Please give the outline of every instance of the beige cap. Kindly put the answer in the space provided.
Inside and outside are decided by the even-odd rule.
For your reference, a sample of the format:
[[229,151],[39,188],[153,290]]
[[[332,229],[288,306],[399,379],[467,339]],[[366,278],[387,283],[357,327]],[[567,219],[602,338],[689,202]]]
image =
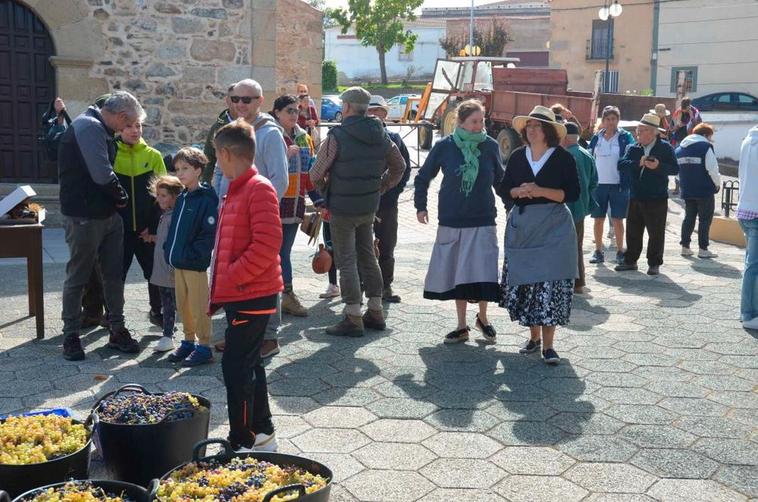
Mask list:
[[358,86],[354,86],[347,89],[340,95],[340,99],[344,102],[353,104],[366,105],[370,104],[371,98],[371,94],[363,88]]

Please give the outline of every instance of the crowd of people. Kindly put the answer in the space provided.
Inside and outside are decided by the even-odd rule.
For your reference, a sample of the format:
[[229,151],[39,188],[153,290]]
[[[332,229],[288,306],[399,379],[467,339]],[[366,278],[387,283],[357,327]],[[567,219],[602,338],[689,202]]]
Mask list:
[[[329,335],[355,337],[386,328],[383,303],[402,301],[392,288],[398,227],[398,199],[412,172],[407,148],[400,136],[386,130],[387,102],[356,86],[342,93],[342,123],[331,128],[323,142],[317,141],[318,117],[306,85],[299,84],[296,95],[279,95],[266,114],[263,88],[248,78],[228,87],[225,108],[212,124],[203,150],[187,146],[165,159],[142,138],[143,108],[132,94],[119,90],[103,97],[68,124],[55,119],[62,213],[70,254],[63,291],[63,358],[74,361],[85,359],[79,331],[100,324],[109,330],[108,347],[131,354],[141,349],[124,322],[124,281],[135,256],[147,281],[151,323],[162,327],[162,336],[151,349],[168,353],[168,360],[188,367],[214,362],[214,350],[220,353],[229,406],[230,440],[237,449],[276,450],[263,360],[279,353],[278,335],[282,314],[304,317],[309,312],[295,293],[291,252],[299,228],[306,217],[307,199],[323,220],[323,238],[332,261],[323,298],[341,297],[345,317],[325,330]],[[585,144],[580,124],[564,106],[536,106],[529,115],[515,117],[512,124],[524,143],[503,161],[498,144],[485,130],[486,109],[478,100],[465,100],[456,106],[456,130],[435,144],[414,179],[414,199],[418,223],[429,224],[428,192],[435,177],[441,173],[437,212],[438,228],[422,293],[427,300],[455,300],[458,324],[442,340],[451,345],[469,340],[468,303],[477,305],[473,326],[487,343],[496,343],[497,331],[488,318],[488,304],[496,303],[530,333],[519,352],[540,352],[546,365],[561,362],[555,347],[556,328],[569,324],[573,295],[587,293],[583,249],[585,217],[592,216],[595,248],[589,264],[604,263],[604,221],[610,216],[617,272],[637,270],[646,230],[648,275],[658,275],[663,261],[670,177],[677,175],[686,213],[681,230],[681,255],[692,256],[691,237],[698,219],[698,258],[711,258],[708,233],[720,180],[712,141],[714,130],[685,99],[673,116],[660,104],[640,119],[633,134],[618,127],[622,112],[614,105],[603,108],[596,133]],[[758,323],[758,188],[744,190],[737,213],[748,240],[740,317],[747,328]],[[744,145],[739,174],[744,188],[758,184],[758,128],[753,128]],[[223,341],[212,347],[212,314],[223,308],[227,323]],[[497,237],[497,195],[508,213],[504,237]],[[183,339],[175,344],[176,312],[181,316]],[[101,297],[101,309],[92,308],[87,296]],[[66,106],[58,99],[54,109],[63,118]],[[499,242],[504,242],[504,262],[499,264]]]

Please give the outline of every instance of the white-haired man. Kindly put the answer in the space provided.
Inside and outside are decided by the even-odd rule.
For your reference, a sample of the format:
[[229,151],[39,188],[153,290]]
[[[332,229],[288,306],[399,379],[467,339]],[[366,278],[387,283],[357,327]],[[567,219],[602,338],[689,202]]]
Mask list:
[[139,346],[124,325],[124,283],[122,279],[124,244],[123,220],[116,210],[126,206],[128,197],[113,170],[115,155],[114,133],[122,131],[130,124],[145,117],[145,112],[134,96],[124,91],[116,91],[109,96],[100,109],[93,105],[76,118],[61,138],[58,159],[61,213],[64,217],[65,236],[70,252],[63,289],[62,314],[64,338],[63,355],[66,360],[82,360],[85,356],[79,337],[82,295],[96,261],[100,264],[103,278],[105,303],[108,316],[110,334],[108,347],[127,353],[139,353]]

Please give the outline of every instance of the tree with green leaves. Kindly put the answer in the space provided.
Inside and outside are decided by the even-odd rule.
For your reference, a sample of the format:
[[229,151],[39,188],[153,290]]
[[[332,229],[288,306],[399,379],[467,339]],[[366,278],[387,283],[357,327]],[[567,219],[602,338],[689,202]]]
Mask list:
[[424,0],[348,0],[348,9],[328,9],[327,13],[341,28],[344,35],[352,26],[355,30],[356,36],[363,46],[373,46],[378,52],[382,83],[387,84],[387,75],[385,59],[385,55],[395,44],[403,44],[405,52],[411,52],[415,45],[417,35],[404,28],[404,21],[411,21],[415,19],[414,11],[422,5]]

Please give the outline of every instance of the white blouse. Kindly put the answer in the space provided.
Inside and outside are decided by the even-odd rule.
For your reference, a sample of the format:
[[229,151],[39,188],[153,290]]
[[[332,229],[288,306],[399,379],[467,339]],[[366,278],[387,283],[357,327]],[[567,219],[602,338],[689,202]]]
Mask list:
[[539,172],[555,150],[555,147],[548,148],[541,158],[536,161],[533,160],[532,152],[530,146],[526,146],[526,156],[531,168],[535,178]]

